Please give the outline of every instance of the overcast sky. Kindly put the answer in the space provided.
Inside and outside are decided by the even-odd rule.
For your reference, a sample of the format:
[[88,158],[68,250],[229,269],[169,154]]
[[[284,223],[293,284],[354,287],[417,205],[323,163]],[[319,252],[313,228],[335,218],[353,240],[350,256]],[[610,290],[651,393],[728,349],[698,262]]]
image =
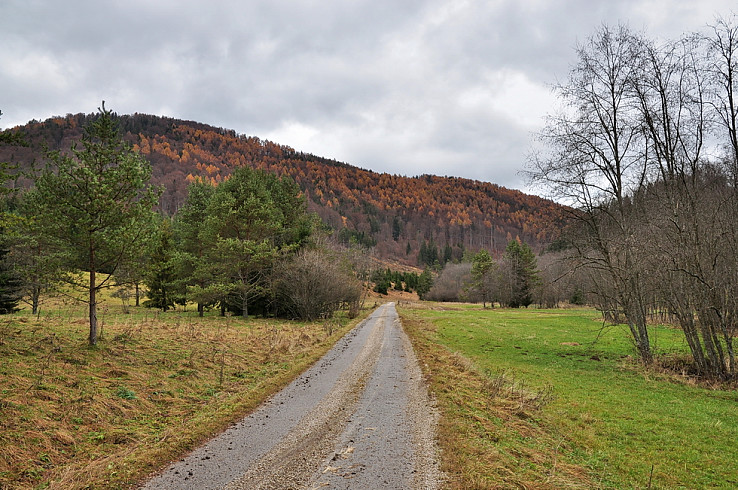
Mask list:
[[699,29],[736,9],[735,0],[325,0],[303,1],[260,0],[204,1],[162,0],[2,0],[0,11],[0,129],[67,113],[94,112],[105,99],[107,107],[121,114],[145,113],[198,121],[291,146],[296,149],[378,171],[413,176],[426,173],[473,178],[524,190],[521,168],[543,116],[554,107],[549,85],[566,78],[576,43],[583,41],[600,25],[623,22],[650,35],[671,38]]

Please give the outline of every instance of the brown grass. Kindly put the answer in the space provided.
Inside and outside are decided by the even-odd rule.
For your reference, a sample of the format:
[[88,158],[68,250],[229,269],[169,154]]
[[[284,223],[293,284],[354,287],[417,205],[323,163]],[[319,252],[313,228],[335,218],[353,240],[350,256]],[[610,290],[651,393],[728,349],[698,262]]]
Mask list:
[[228,424],[254,409],[261,401],[284,386],[323,354],[351,325],[337,325],[330,336],[322,323],[303,323],[210,316],[201,319],[189,313],[158,313],[134,308],[132,315],[117,314],[112,306],[103,317],[103,337],[94,349],[86,345],[86,322],[81,308],[58,311],[38,319],[20,313],[0,322],[0,488],[128,488],[159,467],[226,428]]
[[530,391],[518,382],[511,373],[481,373],[470,360],[460,354],[451,352],[437,342],[436,326],[413,315],[411,311],[403,310],[401,315],[403,324],[411,339],[432,392],[436,397],[441,415],[439,426],[439,443],[442,455],[442,469],[448,476],[447,487],[453,489],[542,488],[593,488],[597,486],[589,479],[585,468],[569,464],[558,456],[567,446],[567,441],[553,435],[537,417],[537,411],[550,399],[551,393],[546,391]]

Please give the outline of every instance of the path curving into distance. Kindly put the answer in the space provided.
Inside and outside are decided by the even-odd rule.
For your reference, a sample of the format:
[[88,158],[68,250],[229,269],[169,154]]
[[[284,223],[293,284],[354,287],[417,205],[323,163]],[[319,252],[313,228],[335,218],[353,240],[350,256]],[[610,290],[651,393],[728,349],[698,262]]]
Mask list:
[[402,327],[393,302],[378,307],[372,315],[348,333],[318,362],[254,412],[152,479],[142,488],[147,490],[170,489],[316,489],[320,488],[351,489],[377,488],[398,489],[431,489],[440,487],[441,480],[435,438],[437,419],[410,342]]

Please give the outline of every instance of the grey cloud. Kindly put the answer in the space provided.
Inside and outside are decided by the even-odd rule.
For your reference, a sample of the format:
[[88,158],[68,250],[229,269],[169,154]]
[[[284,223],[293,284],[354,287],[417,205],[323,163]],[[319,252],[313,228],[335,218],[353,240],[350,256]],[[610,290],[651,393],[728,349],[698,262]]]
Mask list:
[[699,28],[717,12],[726,14],[733,5],[726,0],[707,0],[698,4],[685,0],[563,0],[557,1],[521,0],[413,0],[337,1],[284,0],[199,2],[194,0],[132,0],[128,2],[13,0],[4,3],[0,22],[0,103],[2,127],[71,112],[92,112],[104,98],[110,108],[122,113],[143,112],[195,120],[261,137],[290,133],[284,129],[297,125],[311,135],[303,140],[278,142],[380,171],[411,175],[433,173],[483,179],[513,187],[523,186],[518,171],[522,168],[536,120],[547,111],[545,87],[566,75],[576,42],[584,40],[600,23],[624,21],[658,35],[671,36]]

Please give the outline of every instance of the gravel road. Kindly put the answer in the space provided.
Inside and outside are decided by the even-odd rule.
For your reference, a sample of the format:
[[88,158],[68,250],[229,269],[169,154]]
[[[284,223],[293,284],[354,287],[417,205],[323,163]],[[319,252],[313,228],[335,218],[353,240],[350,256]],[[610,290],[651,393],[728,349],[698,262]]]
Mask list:
[[435,443],[436,414],[422,380],[421,372],[408,338],[403,330],[393,303],[388,303],[375,310],[370,317],[347,334],[321,360],[254,412],[147,483],[143,489],[308,489],[329,488],[344,489],[407,488],[426,489],[438,488],[442,480]]

